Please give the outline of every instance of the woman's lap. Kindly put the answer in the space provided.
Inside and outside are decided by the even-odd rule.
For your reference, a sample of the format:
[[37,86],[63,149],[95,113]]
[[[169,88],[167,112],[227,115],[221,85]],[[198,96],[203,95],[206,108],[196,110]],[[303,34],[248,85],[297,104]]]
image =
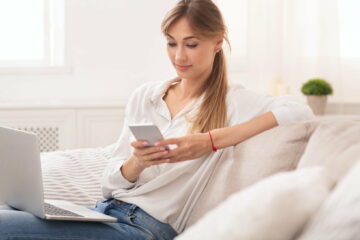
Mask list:
[[97,208],[89,207],[92,209],[118,218],[118,223],[113,223],[91,222],[69,221],[64,221],[44,220],[26,212],[16,210],[6,206],[0,206],[0,239],[79,239],[168,239],[172,239],[176,236],[176,232],[168,225],[157,221],[135,205],[131,204],[115,204],[114,201],[102,201],[97,203]]

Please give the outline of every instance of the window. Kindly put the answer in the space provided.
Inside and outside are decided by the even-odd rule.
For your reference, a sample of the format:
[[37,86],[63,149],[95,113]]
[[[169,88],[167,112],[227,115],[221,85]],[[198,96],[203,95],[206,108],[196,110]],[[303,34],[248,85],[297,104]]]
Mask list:
[[0,0],[0,68],[25,67],[41,67],[62,66],[64,63],[64,4],[63,0]]
[[360,16],[358,13],[360,9],[360,1],[356,0],[339,0],[340,32],[340,40],[341,42],[340,53],[342,57],[356,58],[360,58],[360,33],[358,25],[360,21]]

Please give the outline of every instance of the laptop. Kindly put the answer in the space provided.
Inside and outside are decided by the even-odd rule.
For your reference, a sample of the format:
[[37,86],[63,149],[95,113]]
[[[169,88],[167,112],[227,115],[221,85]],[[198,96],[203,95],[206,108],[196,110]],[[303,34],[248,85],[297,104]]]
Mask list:
[[58,220],[85,221],[110,222],[117,222],[116,218],[91,210],[84,206],[77,205],[68,201],[58,200],[45,200],[44,196],[40,155],[37,135],[33,133],[0,126],[0,202],[4,202],[8,205],[17,209],[31,213],[38,217],[45,219]]

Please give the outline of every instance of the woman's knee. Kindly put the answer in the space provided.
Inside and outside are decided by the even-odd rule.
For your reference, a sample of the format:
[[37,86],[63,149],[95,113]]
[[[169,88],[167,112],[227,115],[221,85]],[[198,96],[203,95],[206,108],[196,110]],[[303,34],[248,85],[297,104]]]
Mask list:
[[7,205],[0,205],[0,210],[15,210],[13,208]]

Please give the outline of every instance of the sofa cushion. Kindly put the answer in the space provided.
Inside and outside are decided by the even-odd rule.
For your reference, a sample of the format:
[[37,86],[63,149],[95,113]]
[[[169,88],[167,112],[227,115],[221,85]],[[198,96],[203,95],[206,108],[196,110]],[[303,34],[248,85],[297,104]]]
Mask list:
[[307,121],[281,126],[279,126],[263,132],[235,146],[225,149],[210,179],[190,215],[186,227],[189,227],[202,217],[206,212],[212,209],[231,194],[240,190],[258,181],[263,178],[278,172],[291,170],[295,168],[306,146],[309,137],[319,123],[318,121]]
[[232,240],[242,239],[243,240],[286,240],[291,239],[303,226],[312,214],[317,210],[328,195],[333,185],[333,183],[326,173],[323,167],[314,167],[283,173],[279,173],[269,177],[231,196],[180,235],[176,240],[217,240],[221,239]]
[[341,179],[334,190],[329,196],[321,207],[317,214],[308,223],[302,234],[297,240],[316,240],[320,239],[333,240],[350,240],[359,239],[360,233],[360,207],[359,203],[360,195],[360,188],[357,186],[360,181],[360,158],[358,156],[356,165]]
[[326,167],[333,178],[336,181],[342,178],[348,170],[360,156],[360,122],[349,120],[328,120],[326,121],[322,121],[315,130],[309,140],[304,153],[299,162],[298,166],[299,168],[317,165]]

